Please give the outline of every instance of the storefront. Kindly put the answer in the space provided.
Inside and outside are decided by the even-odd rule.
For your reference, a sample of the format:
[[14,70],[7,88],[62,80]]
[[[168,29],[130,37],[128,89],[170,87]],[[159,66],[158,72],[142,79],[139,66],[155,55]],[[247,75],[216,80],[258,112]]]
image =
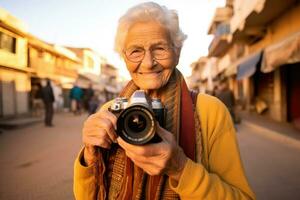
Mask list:
[[271,117],[277,119],[275,120],[291,122],[297,126],[299,126],[300,116],[300,75],[300,32],[297,32],[284,39],[279,42],[269,46],[265,49],[263,58],[262,63],[261,70],[265,75],[270,74],[274,74],[274,87],[274,100],[272,104],[278,111]]
[[4,118],[13,117],[20,115],[27,114],[29,111],[29,101],[30,81],[30,76],[25,72],[17,70],[13,70],[2,68],[0,68],[0,118]]
[[253,90],[253,97],[252,102],[257,113],[267,116],[271,117],[274,96],[274,74],[273,72],[267,73],[262,73],[259,71],[257,71],[252,78],[254,87]]
[[300,63],[294,63],[296,64],[292,64],[284,66],[282,67],[286,68],[286,89],[287,113],[287,122],[291,122],[300,128]]

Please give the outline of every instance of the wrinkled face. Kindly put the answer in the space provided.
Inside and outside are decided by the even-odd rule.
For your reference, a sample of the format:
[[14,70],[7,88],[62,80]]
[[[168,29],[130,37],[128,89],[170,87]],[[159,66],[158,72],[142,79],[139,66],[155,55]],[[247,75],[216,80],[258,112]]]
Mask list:
[[125,41],[125,45],[123,53],[124,60],[132,78],[136,85],[142,89],[147,90],[153,90],[158,89],[165,85],[168,81],[170,77],[173,70],[178,63],[179,53],[177,53],[170,40],[169,32],[162,26],[158,22],[150,21],[151,22],[138,23],[134,24],[129,30]]

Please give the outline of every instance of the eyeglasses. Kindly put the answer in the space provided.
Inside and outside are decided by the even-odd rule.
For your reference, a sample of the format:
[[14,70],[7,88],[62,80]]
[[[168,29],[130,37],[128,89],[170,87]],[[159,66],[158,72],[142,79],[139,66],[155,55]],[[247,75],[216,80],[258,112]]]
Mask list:
[[[149,50],[151,54],[155,60],[162,60],[170,58],[172,55],[172,51],[170,51],[174,48],[166,44],[160,44],[149,48]],[[137,47],[135,46],[124,50],[124,53],[126,57],[129,61],[137,63],[142,61],[144,58],[146,50],[142,47]]]

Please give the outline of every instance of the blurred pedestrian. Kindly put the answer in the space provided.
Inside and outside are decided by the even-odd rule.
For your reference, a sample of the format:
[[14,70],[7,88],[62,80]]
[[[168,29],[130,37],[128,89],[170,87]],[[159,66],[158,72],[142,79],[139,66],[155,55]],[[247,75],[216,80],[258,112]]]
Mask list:
[[42,80],[41,85],[42,83],[41,95],[44,103],[45,111],[45,126],[50,127],[54,126],[53,125],[52,121],[53,119],[54,110],[53,108],[53,104],[55,100],[52,87],[51,85],[51,81],[48,79],[44,80]]
[[63,109],[64,102],[63,95],[63,90],[61,86],[62,85],[53,85],[53,91],[55,99],[54,108],[55,112],[61,112]]
[[42,87],[40,83],[36,84],[35,84],[32,86],[31,93],[32,111],[32,115],[37,117],[41,116],[43,107],[43,101],[42,97],[41,90]]
[[234,106],[235,108],[235,101],[233,93],[230,89],[228,85],[228,81],[227,78],[221,78],[215,89],[215,96],[223,102],[226,106],[230,113],[231,117],[234,123],[235,121],[236,123],[235,111]]
[[95,113],[99,105],[99,101],[97,96],[95,95],[93,95],[90,99],[88,103],[88,109],[89,115],[91,115]]
[[84,101],[85,108],[88,112],[93,108],[90,108],[90,105],[94,105],[93,104],[89,102],[93,100],[92,99],[94,95],[94,91],[92,87],[92,85],[90,82],[88,89],[87,88],[84,94],[84,99],[83,97]]
[[71,108],[72,112],[76,115],[77,114],[81,114],[82,104],[83,92],[81,88],[75,83],[73,87],[70,92],[70,97],[69,95],[71,102]]

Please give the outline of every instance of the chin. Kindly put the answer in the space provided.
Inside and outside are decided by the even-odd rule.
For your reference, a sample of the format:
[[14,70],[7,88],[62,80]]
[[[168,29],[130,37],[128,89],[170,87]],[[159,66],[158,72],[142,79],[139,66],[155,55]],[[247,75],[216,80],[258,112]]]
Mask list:
[[144,90],[155,90],[159,89],[165,85],[164,83],[158,83],[153,81],[153,82],[148,83],[142,82],[141,84],[137,84],[139,87],[140,88]]
[[145,85],[139,86],[140,89],[145,90],[156,90],[162,87],[160,86],[162,85],[155,85],[151,84],[153,85]]

